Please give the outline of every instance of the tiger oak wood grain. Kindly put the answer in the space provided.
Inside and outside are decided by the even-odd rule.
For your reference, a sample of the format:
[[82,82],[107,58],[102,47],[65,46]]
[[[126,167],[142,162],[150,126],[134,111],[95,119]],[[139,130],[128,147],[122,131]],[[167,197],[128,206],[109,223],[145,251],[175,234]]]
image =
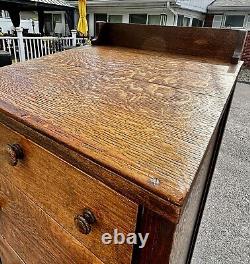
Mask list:
[[63,263],[67,264],[71,263],[74,264],[93,264],[91,263],[99,264],[103,263],[77,240],[71,235],[61,226],[33,202],[22,192],[17,188],[4,176],[0,174],[1,183],[0,187],[1,191],[7,195],[8,199],[6,205],[2,207],[0,221],[0,225],[1,235],[4,236],[9,245],[14,249],[25,263],[36,264],[34,263],[49,264],[47,263],[59,264]]
[[190,55],[202,57],[211,57],[236,64],[238,63],[242,50],[246,35],[245,31],[227,29],[197,28],[188,27],[164,26],[129,24],[111,23],[99,22],[97,26],[98,30],[96,38],[92,40],[92,44],[97,45],[119,46],[147,50],[152,50],[170,52],[175,54]]
[[[188,263],[187,260],[190,249],[190,246],[194,232],[195,228],[199,228],[196,225],[196,220],[197,216],[202,209],[201,204],[202,199],[205,199],[204,194],[206,190],[206,186],[211,179],[210,170],[215,164],[211,165],[215,160],[214,151],[219,143],[221,139],[220,134],[221,133],[220,129],[225,125],[225,121],[223,116],[215,130],[211,139],[205,156],[198,171],[197,176],[193,183],[191,191],[188,199],[182,208],[181,216],[179,221],[175,228],[175,232],[173,238],[171,253],[169,257],[169,261],[171,264]],[[228,109],[230,106],[230,102],[229,104]]]
[[[0,163],[1,165],[0,172],[20,189],[24,192],[47,213],[59,223],[98,257],[106,262],[119,263],[130,263],[132,255],[132,246],[127,244],[121,245],[111,245],[107,247],[103,246],[101,239],[103,233],[113,233],[113,230],[117,228],[120,232],[127,234],[135,231],[137,212],[137,205],[102,184],[95,179],[90,177],[51,154],[20,135],[1,125],[0,126]],[[74,223],[74,217],[82,212],[84,208],[89,208],[95,215],[97,222],[92,225],[92,232],[88,235],[84,235],[79,232]],[[18,166],[14,167],[9,165],[7,159],[5,146],[13,142],[18,143],[22,148],[25,156],[24,160],[19,162]]]
[[58,143],[47,136],[36,131],[36,130],[29,127],[5,115],[0,112],[0,122],[4,124],[13,130],[19,132],[27,138],[38,144],[42,144],[43,147],[55,155],[63,159],[77,168],[81,170],[91,176],[109,185],[112,189],[117,191],[126,197],[138,204],[144,205],[146,207],[156,212],[174,223],[178,222],[179,217],[181,208],[163,199],[155,194],[151,193],[147,190],[138,185],[133,183],[120,175],[102,166],[94,161],[84,157],[75,151],[69,149],[64,145]]
[[158,214],[146,208],[142,211],[140,224],[137,232],[150,233],[146,246],[137,253],[139,255],[138,259],[140,264],[149,263],[157,264],[160,263],[172,263],[170,264],[190,263],[195,242],[198,232],[202,214],[205,204],[206,199],[216,162],[223,134],[225,127],[231,104],[235,86],[233,88],[222,116],[214,132],[205,155],[192,186],[189,196],[182,208],[178,223],[174,224],[163,218]]
[[[139,67],[144,68],[144,58],[151,58],[152,63],[147,65],[147,71],[155,76],[152,82],[135,73],[131,78],[125,69],[119,73],[109,74],[109,67],[105,73],[102,65],[110,65],[105,60],[111,60],[112,47],[100,47],[90,48],[86,47],[55,55],[50,57],[1,70],[0,75],[6,76],[1,83],[0,93],[1,97],[0,106],[3,111],[30,126],[96,161],[148,190],[177,205],[182,205],[188,193],[212,134],[216,126],[241,66],[241,62],[233,68],[228,64],[222,63],[221,70],[218,64],[203,62],[203,73],[199,73],[200,62],[193,60],[191,65],[197,69],[190,74],[179,74],[181,70],[181,64],[166,77],[161,85],[156,83],[158,74],[158,63],[162,58],[169,61],[168,69],[171,69],[171,59],[174,65],[180,56],[170,57],[162,55],[153,61],[155,52],[149,51],[137,54]],[[110,64],[114,72],[119,69],[123,54],[131,52],[122,48],[120,52],[121,56],[114,56]],[[91,65],[96,67],[96,71],[73,65],[79,61],[87,61]],[[155,178],[159,179],[160,184],[156,186],[150,182]],[[208,80],[201,78],[206,68]],[[43,78],[46,71],[46,82],[36,82]],[[87,52],[91,54],[87,57],[83,54]],[[206,90],[211,90],[210,94],[206,94]],[[131,57],[136,52],[132,50]],[[189,75],[192,81],[188,82]],[[224,71],[227,66],[229,71]],[[99,63],[102,59],[104,64]]]
[[0,236],[0,259],[2,264],[24,264],[23,260],[19,257],[17,253],[12,249],[4,237]]
[[[219,96],[224,90],[219,89],[220,85],[228,85],[227,90],[232,88],[226,79],[233,81],[241,64],[234,65],[223,63],[217,66],[215,61],[210,59],[203,62],[192,57],[183,58],[179,58],[170,54],[165,54],[157,52],[148,54],[140,50],[112,47],[104,47],[86,47],[80,50],[72,50],[70,58],[66,59],[63,53],[57,54],[57,60],[51,61],[50,57],[46,57],[41,61],[31,62],[35,64],[39,64],[39,68],[43,69],[56,67],[57,63],[66,68],[72,65],[74,71],[76,66],[84,69],[80,72],[75,72],[86,76],[93,75],[95,78],[98,74],[105,75],[107,80],[113,79],[116,80],[113,76],[126,78],[153,83],[167,85],[174,88],[192,90],[193,93],[200,93]],[[157,74],[155,74],[155,69],[150,65],[157,64]],[[117,57],[115,68],[114,65],[114,57]],[[188,73],[195,72],[194,76]],[[208,84],[212,82],[213,86]],[[89,63],[90,59],[93,63]]]

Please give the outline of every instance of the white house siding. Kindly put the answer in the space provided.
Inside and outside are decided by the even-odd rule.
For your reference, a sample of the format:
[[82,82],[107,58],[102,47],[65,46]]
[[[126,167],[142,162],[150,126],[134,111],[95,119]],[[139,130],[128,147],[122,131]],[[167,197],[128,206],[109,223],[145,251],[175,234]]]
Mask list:
[[[35,33],[39,33],[38,22],[37,14],[34,12],[21,12],[20,16],[21,16],[20,26],[24,28],[24,29],[28,29],[30,33],[33,33],[32,20],[34,20],[34,27]],[[11,32],[14,28],[10,18],[8,17],[6,17],[6,13],[1,10],[0,9],[1,14],[0,21],[0,27],[2,28],[2,32],[5,33]]]
[[[194,18],[199,20],[204,21],[207,7],[213,0],[180,0],[175,1],[145,0],[140,1],[136,0],[126,0],[122,1],[116,0],[109,0],[105,1],[97,0],[88,0],[87,3],[87,9],[89,24],[89,34],[92,38],[95,33],[95,14],[107,14],[108,18],[111,15],[122,15],[122,23],[129,23],[129,14],[147,14],[147,16],[154,15],[160,16],[160,14],[165,13],[167,16],[167,25],[172,26],[176,26],[177,24],[178,15],[182,15],[189,20],[189,26],[191,26]],[[76,1],[67,1],[77,7],[78,2]],[[78,17],[78,13],[76,10],[75,23],[77,23]]]
[[[250,30],[250,8],[249,10],[235,11],[230,11],[216,12],[214,15],[213,23],[212,27],[217,28],[225,28],[225,24],[226,18],[228,15],[235,15],[244,16],[244,23],[242,27],[237,27],[234,29],[245,29]],[[221,20],[219,22],[219,16],[221,16]]]
[[[244,16],[244,22],[242,27],[235,27],[235,29],[245,29],[250,30],[250,8],[249,10],[235,11],[230,11],[216,12],[214,15],[214,17],[212,27],[217,28],[224,28],[226,27],[225,23],[226,21],[226,17],[230,15]],[[221,21],[220,19],[221,17]]]
[[[95,28],[94,19],[94,14],[103,14],[101,13],[107,14],[108,18],[111,15],[122,15],[122,23],[129,23],[129,20],[130,14],[140,14],[155,15],[159,15],[163,13],[163,8],[156,7],[156,8],[150,7],[152,8],[146,8],[148,7],[142,8],[135,8],[129,7],[125,8],[121,7],[89,7],[87,12],[89,15],[89,32],[90,36],[94,36],[94,26]],[[174,23],[174,15],[172,12],[168,10],[164,10],[164,11],[167,15],[167,24],[169,25],[173,25]]]
[[206,14],[200,12],[187,9],[179,8],[175,8],[176,13],[179,15],[184,15],[186,17],[190,18],[190,27],[192,24],[192,22],[194,18],[198,19],[199,20],[204,21],[206,16]]
[[237,28],[250,30],[250,0],[217,0],[212,3],[212,4],[208,6],[208,16],[214,16],[213,18],[212,27],[221,28],[223,28],[227,26],[225,22],[226,22],[227,15],[228,16],[244,16],[244,22],[242,26]]
[[213,15],[213,20],[212,27],[217,28],[225,28],[226,26],[226,24],[225,24],[227,16],[244,16],[244,22],[242,26],[240,27],[235,27],[235,29],[245,29],[250,30],[250,7],[245,7],[247,8],[243,8],[240,10],[219,10],[219,9],[211,11],[208,12],[208,15]]
[[[2,32],[5,33],[11,32],[13,29],[13,25],[10,19],[6,18],[0,18],[0,27],[2,28]],[[28,29],[30,33],[33,33],[32,20],[21,20],[20,26],[24,28],[24,29]],[[35,26],[34,24],[35,32],[36,33],[40,32],[39,31],[38,27],[38,23],[39,22],[35,21]]]
[[[20,14],[21,21],[20,22],[20,26],[28,30],[29,33],[39,33],[38,16],[37,12],[27,11],[21,11]],[[55,29],[56,33],[63,35],[65,35],[69,33],[66,27],[65,15],[65,11],[60,11],[46,12],[45,10],[45,13],[54,14],[61,14],[61,23],[57,23],[57,25]],[[0,19],[0,27],[2,28],[2,32],[5,33],[11,32],[14,28],[11,19],[8,17],[6,17],[6,13],[0,10],[1,14]],[[34,29],[33,31],[32,21],[34,21]],[[53,32],[50,33],[53,34]]]

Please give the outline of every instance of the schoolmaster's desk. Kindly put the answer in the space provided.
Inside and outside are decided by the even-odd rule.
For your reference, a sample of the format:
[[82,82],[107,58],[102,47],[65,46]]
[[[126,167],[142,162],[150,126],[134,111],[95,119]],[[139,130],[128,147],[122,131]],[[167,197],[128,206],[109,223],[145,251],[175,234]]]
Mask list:
[[[100,23],[97,37],[91,46],[81,47],[30,61],[0,68],[0,256],[3,264],[16,263],[76,264],[97,263],[137,263],[144,264],[185,263],[190,260],[200,220],[231,102],[237,76],[242,64],[239,60],[245,33],[240,31],[199,28],[186,28]],[[133,232],[150,235],[145,246],[125,244],[103,244],[101,238],[104,233],[114,234],[115,229],[127,236]]]

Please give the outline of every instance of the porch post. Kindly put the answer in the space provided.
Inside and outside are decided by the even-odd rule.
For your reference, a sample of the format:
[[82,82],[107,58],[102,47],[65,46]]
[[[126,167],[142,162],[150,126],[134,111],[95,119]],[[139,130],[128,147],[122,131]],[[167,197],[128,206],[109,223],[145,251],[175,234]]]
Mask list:
[[20,10],[16,9],[17,8],[14,8],[6,10],[9,12],[9,15],[11,19],[12,23],[15,28],[20,27]]
[[77,30],[71,30],[72,37],[73,39],[72,43],[75,48],[76,46],[76,40]]
[[43,10],[39,10],[38,13],[38,18],[39,28],[39,32],[41,35],[42,37],[44,34],[44,12]]
[[74,10],[69,10],[71,9],[67,10],[66,9],[65,18],[66,16],[66,21],[68,25],[70,31],[75,28],[74,13],[75,13]]
[[18,44],[19,54],[20,62],[26,61],[24,60],[26,59],[25,56],[24,41],[23,38],[23,28],[19,27],[16,28],[16,29],[18,40]]

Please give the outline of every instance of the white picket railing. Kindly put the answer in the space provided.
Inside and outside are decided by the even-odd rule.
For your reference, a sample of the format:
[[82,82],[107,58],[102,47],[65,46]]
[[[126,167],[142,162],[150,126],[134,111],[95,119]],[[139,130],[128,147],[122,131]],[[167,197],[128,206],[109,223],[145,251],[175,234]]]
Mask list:
[[5,50],[3,51],[8,51],[12,56],[15,62],[20,61],[18,54],[18,38],[16,37],[0,37],[0,49]]
[[78,45],[83,45],[85,41],[83,38],[76,38],[76,30],[72,30],[72,37],[64,37],[60,38],[56,37],[27,37],[23,36],[22,32],[22,28],[17,28],[17,37],[7,37],[9,36],[0,37],[0,49],[7,51],[11,54],[13,61],[16,62],[28,60],[37,58],[58,52],[62,51],[70,47],[74,47]]
[[84,45],[85,42],[86,44],[87,39],[81,38],[76,38],[76,45]]

